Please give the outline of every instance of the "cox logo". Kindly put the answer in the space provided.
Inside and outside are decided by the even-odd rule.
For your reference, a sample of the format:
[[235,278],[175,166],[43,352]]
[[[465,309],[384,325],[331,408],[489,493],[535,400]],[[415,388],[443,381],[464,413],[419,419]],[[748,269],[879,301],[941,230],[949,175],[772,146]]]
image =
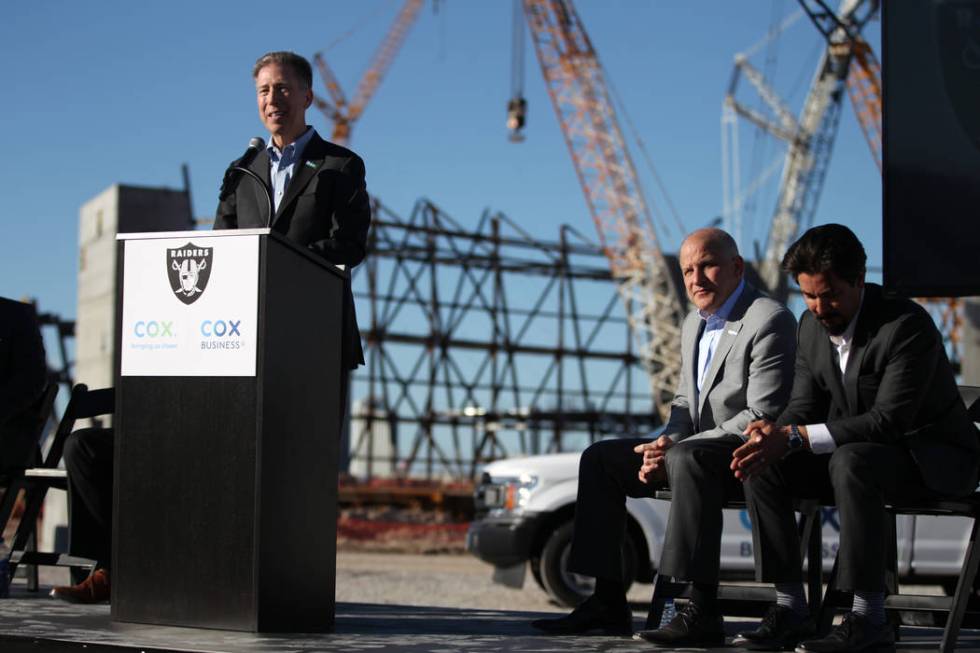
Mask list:
[[202,336],[207,337],[224,337],[241,336],[240,328],[241,320],[205,320],[201,322],[200,329]]
[[150,337],[148,338],[169,337],[175,337],[172,321],[155,321],[157,320],[145,321],[140,320],[134,324],[134,335],[139,338]]

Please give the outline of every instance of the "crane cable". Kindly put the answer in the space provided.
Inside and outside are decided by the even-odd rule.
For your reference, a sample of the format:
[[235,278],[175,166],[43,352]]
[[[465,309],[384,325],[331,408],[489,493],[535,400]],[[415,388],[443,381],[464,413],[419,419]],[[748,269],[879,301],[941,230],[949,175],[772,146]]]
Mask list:
[[[642,138],[640,136],[624,103],[621,98],[608,70],[600,63],[601,68],[611,94],[625,120],[633,139],[636,143],[644,160],[665,200],[675,224],[679,231],[680,236],[685,236],[686,228],[667,190],[665,185],[656,168]],[[658,216],[663,213],[654,203],[654,199],[651,194],[648,198]],[[660,220],[662,227],[666,233],[670,234],[670,228],[664,221]],[[636,183],[641,183],[638,178]]]
[[353,25],[352,27],[329,43],[325,48],[316,53],[321,54],[330,50],[360,31],[367,25],[383,13],[389,13],[389,7],[394,4],[395,0],[389,0],[388,2],[380,4],[374,11],[367,14]]

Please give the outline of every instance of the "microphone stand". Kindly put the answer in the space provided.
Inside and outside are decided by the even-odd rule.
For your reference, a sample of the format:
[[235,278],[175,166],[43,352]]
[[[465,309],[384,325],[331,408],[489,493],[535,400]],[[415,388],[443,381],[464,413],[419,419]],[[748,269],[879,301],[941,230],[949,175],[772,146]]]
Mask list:
[[267,222],[267,228],[271,228],[271,222],[273,215],[273,204],[271,192],[267,185],[265,183],[256,173],[249,169],[239,166],[234,166],[229,168],[228,173],[237,172],[245,174],[255,180],[263,190],[267,203],[267,213],[268,217]]

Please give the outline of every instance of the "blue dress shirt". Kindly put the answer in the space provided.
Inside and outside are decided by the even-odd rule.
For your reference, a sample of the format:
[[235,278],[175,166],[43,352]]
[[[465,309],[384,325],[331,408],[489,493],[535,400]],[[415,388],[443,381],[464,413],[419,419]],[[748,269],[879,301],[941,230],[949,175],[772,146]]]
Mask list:
[[699,315],[705,322],[698,345],[697,372],[696,376],[697,390],[700,395],[704,381],[728,317],[744,288],[745,283],[743,278],[732,293],[715,313],[709,314],[699,310]]
[[287,146],[281,151],[273,143],[271,137],[267,146],[270,162],[270,180],[272,184],[274,212],[277,212],[285,191],[292,176],[296,162],[300,160],[305,147],[315,132],[314,128],[310,127],[298,138]]

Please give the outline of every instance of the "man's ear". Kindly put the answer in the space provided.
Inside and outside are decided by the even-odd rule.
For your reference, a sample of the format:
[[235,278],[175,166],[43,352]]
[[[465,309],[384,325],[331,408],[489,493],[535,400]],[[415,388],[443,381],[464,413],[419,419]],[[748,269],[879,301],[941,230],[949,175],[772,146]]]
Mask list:
[[864,288],[865,282],[866,270],[862,270],[858,275],[855,281],[854,286],[856,288]]

